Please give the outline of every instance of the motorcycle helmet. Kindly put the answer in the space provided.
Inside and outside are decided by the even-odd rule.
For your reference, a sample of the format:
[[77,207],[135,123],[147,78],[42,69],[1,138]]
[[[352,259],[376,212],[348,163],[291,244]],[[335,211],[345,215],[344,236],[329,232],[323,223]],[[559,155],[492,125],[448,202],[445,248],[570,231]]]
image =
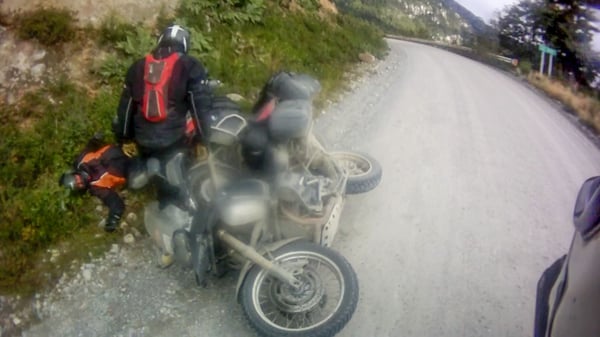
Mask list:
[[61,175],[59,182],[59,184],[66,188],[76,192],[85,190],[89,186],[90,180],[90,175],[83,171],[70,171]]
[[190,38],[190,32],[185,28],[179,25],[173,24],[164,29],[158,39],[157,44],[157,48],[170,48],[178,52],[187,53],[189,50],[191,41]]

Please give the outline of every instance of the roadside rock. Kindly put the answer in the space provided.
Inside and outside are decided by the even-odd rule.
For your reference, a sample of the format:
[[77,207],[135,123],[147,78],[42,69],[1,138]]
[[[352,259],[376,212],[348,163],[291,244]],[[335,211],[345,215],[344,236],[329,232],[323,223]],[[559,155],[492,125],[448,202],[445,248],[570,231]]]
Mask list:
[[120,249],[118,244],[113,244],[110,249],[109,254],[113,254],[114,255],[118,254]]
[[359,54],[359,58],[362,62],[369,63],[374,63],[376,60],[376,58],[371,54],[367,52],[363,53],[361,53]]
[[46,69],[46,65],[41,63],[35,65],[30,69],[30,73],[32,77],[36,80],[39,80],[44,73]]
[[136,222],[138,218],[136,214],[132,212],[131,212],[127,215],[126,220],[130,223],[135,223],[135,220]]
[[40,61],[46,56],[47,52],[44,50],[40,50],[32,54],[31,59],[32,61],[36,62]]
[[230,99],[235,102],[239,102],[245,100],[245,98],[238,94],[233,93],[225,95]]
[[134,235],[132,234],[126,234],[124,237],[124,243],[129,244],[133,244],[135,241]]
[[82,275],[85,281],[90,281],[92,277],[92,273],[91,270],[87,269],[85,269],[84,271],[83,269]]

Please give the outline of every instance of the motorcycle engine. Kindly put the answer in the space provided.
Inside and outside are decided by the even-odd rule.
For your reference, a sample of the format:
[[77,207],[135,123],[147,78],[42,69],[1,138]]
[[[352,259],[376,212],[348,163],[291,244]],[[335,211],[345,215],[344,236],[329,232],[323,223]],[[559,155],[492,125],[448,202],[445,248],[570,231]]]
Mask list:
[[287,171],[278,176],[277,187],[278,196],[283,202],[296,203],[306,210],[312,213],[320,213],[323,209],[323,201],[321,193],[322,187],[326,183],[323,177],[319,177],[308,174],[302,174],[291,171]]

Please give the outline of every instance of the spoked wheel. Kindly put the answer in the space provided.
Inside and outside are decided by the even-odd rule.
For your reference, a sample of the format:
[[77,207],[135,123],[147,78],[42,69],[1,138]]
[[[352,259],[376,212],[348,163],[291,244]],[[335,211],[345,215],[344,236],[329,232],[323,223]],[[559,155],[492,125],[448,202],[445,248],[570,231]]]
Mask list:
[[254,265],[242,286],[241,300],[245,313],[251,325],[263,336],[307,336],[326,337],[335,335],[347,324],[354,312],[358,301],[358,282],[355,272],[347,261],[333,250],[308,242],[293,242],[276,251],[273,255],[275,263],[292,272],[303,283],[300,288],[296,289],[269,275],[266,270]]
[[334,152],[330,154],[334,159],[348,174],[348,178],[346,186],[346,194],[356,194],[368,192],[378,186],[382,177],[382,168],[378,161],[366,154],[353,152]]

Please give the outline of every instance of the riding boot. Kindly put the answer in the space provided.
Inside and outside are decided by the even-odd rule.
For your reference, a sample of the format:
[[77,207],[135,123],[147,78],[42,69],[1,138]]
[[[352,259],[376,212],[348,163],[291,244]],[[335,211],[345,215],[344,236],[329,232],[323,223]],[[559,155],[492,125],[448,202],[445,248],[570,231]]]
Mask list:
[[193,258],[193,267],[196,279],[197,285],[202,287],[206,287],[207,285],[208,272],[210,271],[209,246],[207,245],[206,235],[198,235],[196,239],[196,245]]
[[121,219],[121,215],[120,214],[116,214],[112,213],[114,214],[109,214],[108,219],[107,217],[106,223],[104,228],[106,232],[113,232],[118,228],[120,219]]

